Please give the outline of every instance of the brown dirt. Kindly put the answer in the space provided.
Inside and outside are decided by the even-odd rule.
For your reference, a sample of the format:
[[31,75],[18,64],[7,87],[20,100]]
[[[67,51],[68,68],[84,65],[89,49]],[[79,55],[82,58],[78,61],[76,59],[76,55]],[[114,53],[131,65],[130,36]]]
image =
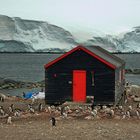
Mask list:
[[79,119],[61,120],[57,121],[56,127],[52,127],[50,124],[48,115],[44,114],[43,114],[36,117],[30,117],[26,119],[14,120],[12,124],[9,125],[3,122],[0,123],[0,139],[3,140],[46,140],[44,139],[51,140],[66,140],[64,139],[73,140],[78,140],[76,139],[85,140],[114,140],[122,140],[126,139],[129,140],[135,139],[133,140],[139,140],[140,138],[140,132],[139,134],[140,126],[140,121],[138,120],[120,120],[115,120],[111,119],[111,120],[107,119],[101,120],[89,120]]
[[[56,127],[52,127],[50,123],[50,118],[49,114],[45,112],[39,113],[36,110],[36,113],[34,114],[27,113],[24,117],[16,118],[12,118],[12,124],[6,124],[6,122],[7,118],[0,119],[0,140],[66,140],[64,139],[73,140],[78,140],[76,139],[85,140],[126,140],[124,139],[130,140],[134,139],[135,140],[139,140],[140,138],[140,132],[139,134],[140,126],[140,120],[136,119],[125,120],[115,119],[100,119],[86,120],[82,117],[72,117],[68,119],[63,119],[59,117],[55,118],[57,119]],[[13,99],[3,102],[5,103],[0,103],[4,108],[5,110],[13,103],[15,106],[15,108],[19,108],[24,112],[26,112],[27,106],[27,105],[31,102],[27,100],[27,101],[20,99]],[[34,104],[34,108],[37,108],[37,106],[40,101],[39,101]],[[44,107],[46,106],[43,103]]]

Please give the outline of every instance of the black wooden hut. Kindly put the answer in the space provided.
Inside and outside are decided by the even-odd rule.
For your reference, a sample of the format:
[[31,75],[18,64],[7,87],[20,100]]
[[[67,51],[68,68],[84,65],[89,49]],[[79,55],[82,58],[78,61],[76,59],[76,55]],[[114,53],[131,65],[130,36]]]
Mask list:
[[122,99],[124,91],[124,76],[125,62],[119,58],[98,46],[77,46],[77,47],[66,53],[54,60],[45,65],[45,97],[46,103],[50,104],[63,102],[69,99],[76,102],[86,102],[86,97],[89,96],[94,96],[94,103],[97,104],[118,104],[121,99]]

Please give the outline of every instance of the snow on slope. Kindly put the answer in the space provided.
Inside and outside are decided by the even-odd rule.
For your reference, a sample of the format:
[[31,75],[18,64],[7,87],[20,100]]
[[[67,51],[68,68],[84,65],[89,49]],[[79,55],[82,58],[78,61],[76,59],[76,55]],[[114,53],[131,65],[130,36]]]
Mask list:
[[32,45],[35,50],[39,50],[39,49],[43,50],[47,48],[56,48],[69,50],[70,48],[75,46],[76,42],[74,41],[73,37],[70,33],[59,27],[49,24],[46,22],[31,21],[27,20],[22,20],[19,18],[13,18],[15,22],[16,34],[15,32],[14,39],[15,39],[19,41],[24,42],[28,44],[32,44]]
[[[24,20],[20,18],[12,18],[5,16],[0,15],[0,31],[2,31],[0,34],[0,51],[8,51],[9,46],[4,42],[1,41],[10,41],[12,40],[18,42],[16,43],[20,45],[16,45],[16,47],[11,46],[10,51],[12,51],[12,47],[14,52],[17,48],[17,51],[20,51],[19,48],[22,42],[23,45],[22,46],[25,46],[25,51],[35,51],[40,50],[53,49],[53,50],[57,48],[64,50],[68,50],[75,46],[77,44],[74,39],[70,32],[67,31],[62,28],[58,27],[59,26],[52,25],[46,22],[29,20]],[[24,52],[24,47],[23,48],[22,52],[23,50]],[[4,48],[5,46],[5,50]]]
[[54,52],[67,51],[74,47],[79,43],[80,44],[93,45],[98,45],[109,51],[114,52],[118,51],[121,52],[140,52],[140,26],[136,27],[129,31],[119,35],[108,35],[102,32],[96,31],[97,30],[91,31],[89,32],[82,29],[77,29],[77,31],[73,31],[74,35],[73,35],[68,31],[62,28],[55,25],[50,24],[46,22],[42,21],[25,20],[20,18],[13,18],[6,16],[0,15],[0,52],[3,51],[8,51],[13,52],[11,51],[24,52],[33,52],[37,51],[41,52],[45,51],[50,52]]
[[98,36],[94,36],[90,39],[84,42],[85,44],[92,45],[97,45],[105,47],[103,48],[109,51],[114,52],[118,51],[119,52],[140,52],[140,27],[136,27],[131,30],[131,31],[121,34],[117,36],[118,35],[114,35]]

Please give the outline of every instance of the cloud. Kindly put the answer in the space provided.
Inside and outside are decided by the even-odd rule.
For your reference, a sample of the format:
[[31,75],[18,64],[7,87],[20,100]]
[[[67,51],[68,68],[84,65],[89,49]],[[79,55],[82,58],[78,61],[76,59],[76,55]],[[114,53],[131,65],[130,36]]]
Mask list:
[[0,2],[0,13],[3,14],[14,17],[19,17],[27,19],[32,19],[48,21],[54,24],[70,29],[80,28],[95,29],[101,30],[109,32],[110,31],[114,31],[123,28],[130,28],[134,26],[136,26],[140,24],[140,20],[139,16],[140,10],[140,1],[138,0],[72,0],[68,1],[64,0],[19,0],[5,0]]

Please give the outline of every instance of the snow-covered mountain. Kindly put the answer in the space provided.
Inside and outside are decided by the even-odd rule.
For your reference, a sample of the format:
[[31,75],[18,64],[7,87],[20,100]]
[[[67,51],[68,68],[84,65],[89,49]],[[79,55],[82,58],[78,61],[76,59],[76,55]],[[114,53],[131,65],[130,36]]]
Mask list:
[[84,44],[91,45],[98,45],[103,47],[107,50],[111,51],[112,52],[140,52],[140,26],[138,27],[134,27],[131,31],[121,34],[120,32],[120,35],[111,35],[99,36],[95,36],[88,40],[84,42]]
[[74,38],[71,33],[67,31],[60,27],[42,21],[24,20],[20,18],[13,18],[6,16],[0,15],[0,51],[3,52],[7,52],[5,51],[12,52],[22,52],[47,51],[66,51],[70,49],[76,45],[77,44],[74,39]]
[[[96,33],[93,30],[94,34],[93,37],[89,37],[89,40],[86,32],[84,37],[84,31],[79,33],[79,36],[77,32],[77,37],[71,34],[70,32],[62,28],[55,25],[53,25],[43,21],[26,20],[19,18],[12,18],[7,16],[1,15],[0,16],[0,52],[58,52],[67,51],[72,48],[76,46],[77,44],[96,45],[102,46],[105,49],[112,52],[117,52],[115,51],[124,52],[140,52],[140,26],[134,28],[130,31],[119,35],[108,35]],[[82,40],[77,38],[81,37],[87,39],[84,41],[80,41]]]

